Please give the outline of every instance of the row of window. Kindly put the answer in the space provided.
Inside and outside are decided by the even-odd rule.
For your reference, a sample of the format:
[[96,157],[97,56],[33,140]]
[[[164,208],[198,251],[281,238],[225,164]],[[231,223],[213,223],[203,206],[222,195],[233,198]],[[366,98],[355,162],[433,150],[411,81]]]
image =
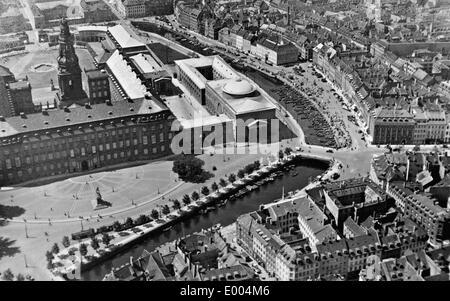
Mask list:
[[[67,168],[69,167],[69,161],[53,163],[48,164],[40,165],[33,168],[28,168],[24,171],[30,175],[34,172],[38,173],[42,172],[52,171],[56,169]],[[129,150],[125,153],[124,151],[120,152],[116,152],[112,154],[100,155],[98,160],[101,162],[108,161],[114,159],[122,158],[122,159],[130,157],[132,152]],[[150,152],[153,154],[157,154],[160,149],[160,152],[166,152],[166,147],[163,145],[159,147],[155,147],[151,149],[145,148],[143,150],[143,154],[147,156]],[[71,168],[76,168],[78,164],[76,161],[72,161],[70,165]],[[7,158],[6,163],[7,168],[10,169],[11,167],[11,160]],[[6,176],[7,179],[13,179],[13,173],[8,173]],[[16,167],[20,167],[20,159],[16,157]],[[16,174],[19,178],[23,176],[23,172],[19,170]],[[135,156],[139,155],[139,149],[134,149],[133,153]],[[97,158],[93,157],[93,163],[97,165]],[[0,173],[0,180],[3,179],[3,175]]]
[[[87,153],[87,148],[83,147],[77,149],[70,149],[67,153],[66,149],[60,152],[48,152],[41,154],[37,154],[30,156],[25,157],[25,161],[28,165],[34,163],[44,162],[47,160],[60,159],[65,158],[69,153],[69,157],[73,158],[77,155],[85,156]],[[126,139],[125,144],[123,141],[119,141],[119,143],[113,142],[112,144],[108,143],[98,145],[98,150],[99,152],[114,150],[118,148],[129,147],[131,146],[131,141]],[[11,158],[6,158],[5,163],[6,169],[10,169],[13,167]],[[20,157],[15,157],[14,159],[15,167],[20,168],[22,163]],[[97,151],[97,146],[93,145],[95,146],[91,146],[91,153],[96,155]],[[138,146],[138,140],[133,138],[133,146]],[[146,135],[142,145],[148,145],[148,141]],[[156,136],[152,138],[152,144],[156,144]],[[160,147],[162,151],[165,151],[165,147],[164,145]],[[160,135],[160,142],[162,142],[164,137]],[[2,165],[0,162],[0,170],[2,169]],[[152,149],[156,150],[156,146]]]
[[[105,137],[116,137],[116,131],[114,131],[95,134],[79,136],[74,138],[70,137],[67,139],[53,139],[52,141],[31,143],[31,149],[44,148],[50,148],[51,146],[64,145],[68,143],[75,143],[90,140],[88,139],[94,140],[97,136],[99,139]],[[152,134],[151,137],[152,144],[157,143],[158,136],[156,134]],[[164,142],[164,133],[159,133],[159,142]],[[148,136],[143,135],[143,141],[144,145],[148,144]],[[29,144],[24,143],[23,148],[24,151],[28,151],[30,148]],[[10,155],[10,149],[4,149],[3,152],[4,155]],[[13,149],[14,153],[19,153],[20,149],[17,147]],[[168,139],[172,138],[173,134],[169,132]],[[123,135],[122,130],[118,131],[119,136]],[[125,141],[129,147],[129,140],[125,140]],[[127,129],[125,134],[129,134]],[[137,137],[132,140],[137,141]],[[119,141],[119,143],[123,144],[123,141]],[[133,133],[137,133],[134,130]]]

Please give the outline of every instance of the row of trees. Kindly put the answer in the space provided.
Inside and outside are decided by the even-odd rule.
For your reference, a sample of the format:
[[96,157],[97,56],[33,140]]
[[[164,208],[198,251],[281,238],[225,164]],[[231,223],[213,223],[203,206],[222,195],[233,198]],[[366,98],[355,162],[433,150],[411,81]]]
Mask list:
[[[206,186],[201,187],[200,192],[202,195],[207,196],[212,192],[218,191],[221,186],[222,188],[227,186],[229,182],[234,182],[236,179],[236,175],[232,174],[228,176],[228,181],[222,177],[219,181],[219,183],[215,182],[212,183],[210,189]],[[200,195],[197,191],[193,191],[191,195],[185,194],[182,199],[182,202],[184,206],[188,206],[191,202],[199,200],[201,196]],[[171,204],[172,202],[172,207],[176,210],[180,209],[182,207],[181,202],[176,199],[170,199]]]
[[1,279],[5,281],[14,281],[14,279],[17,281],[25,281],[25,277],[21,274],[19,273],[16,277],[10,269],[9,268],[2,273],[1,274]]

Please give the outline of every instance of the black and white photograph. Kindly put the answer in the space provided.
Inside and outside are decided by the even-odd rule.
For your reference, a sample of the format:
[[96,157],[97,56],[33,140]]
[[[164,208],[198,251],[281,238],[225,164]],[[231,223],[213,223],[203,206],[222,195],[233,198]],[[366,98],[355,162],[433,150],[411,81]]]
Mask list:
[[292,288],[292,293],[315,282],[369,282],[412,281],[431,282],[450,281],[450,0],[0,0],[0,281],[69,282],[168,281],[174,285],[149,284],[146,290],[163,292],[179,301],[185,296],[211,300],[220,297],[278,297]]

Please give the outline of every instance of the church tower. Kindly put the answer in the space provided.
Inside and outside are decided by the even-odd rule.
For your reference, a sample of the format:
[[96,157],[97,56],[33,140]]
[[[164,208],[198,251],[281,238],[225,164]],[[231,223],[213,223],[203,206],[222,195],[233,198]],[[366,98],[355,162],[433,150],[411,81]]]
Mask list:
[[86,99],[86,95],[82,88],[82,78],[78,58],[75,52],[73,35],[70,32],[67,20],[63,18],[60,24],[59,49],[59,55],[57,59],[58,63],[58,73],[59,91],[58,95],[59,107],[69,106],[78,101]]

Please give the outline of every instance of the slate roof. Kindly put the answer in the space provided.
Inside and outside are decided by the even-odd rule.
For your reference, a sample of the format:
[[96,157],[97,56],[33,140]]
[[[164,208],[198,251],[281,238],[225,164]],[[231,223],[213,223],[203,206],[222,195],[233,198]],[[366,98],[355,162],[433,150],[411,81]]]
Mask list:
[[127,117],[157,113],[168,110],[166,106],[154,98],[136,101],[131,103],[126,101],[114,102],[110,104],[105,103],[93,105],[88,108],[84,107],[77,107],[69,108],[67,111],[58,109],[54,110],[50,110],[43,113],[28,114],[28,115],[5,118],[4,121],[0,120],[0,138],[10,136],[15,134],[33,132],[41,130],[54,130],[60,127],[71,127],[76,128],[76,126],[97,121],[106,121],[123,117]]

